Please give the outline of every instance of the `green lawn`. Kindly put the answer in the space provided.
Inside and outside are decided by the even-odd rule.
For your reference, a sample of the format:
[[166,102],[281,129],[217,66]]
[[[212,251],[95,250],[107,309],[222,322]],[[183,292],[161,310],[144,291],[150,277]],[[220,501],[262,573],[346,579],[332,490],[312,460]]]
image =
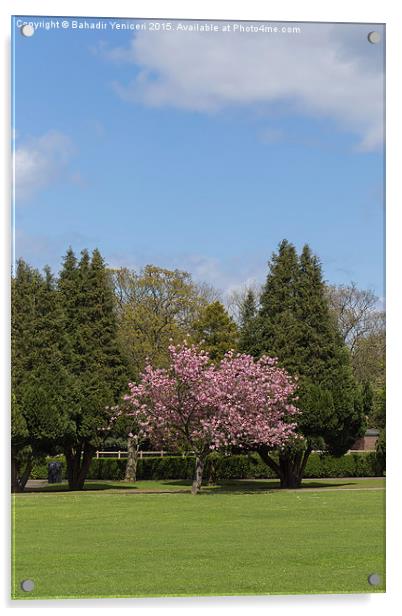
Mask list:
[[[384,555],[385,543],[384,516],[385,494],[382,480],[336,479],[304,482],[309,489],[294,491],[274,490],[275,481],[244,481],[226,482],[195,497],[187,493],[135,494],[140,489],[187,490],[188,481],[139,482],[131,489],[121,482],[95,482],[87,486],[95,489],[80,493],[30,493],[14,496],[14,598],[30,598],[187,595],[228,595],[270,593],[310,593],[373,592],[384,591],[385,586],[371,587],[366,580],[369,573],[379,573],[384,581]],[[33,593],[24,593],[18,584],[25,579],[32,579],[36,585]]]

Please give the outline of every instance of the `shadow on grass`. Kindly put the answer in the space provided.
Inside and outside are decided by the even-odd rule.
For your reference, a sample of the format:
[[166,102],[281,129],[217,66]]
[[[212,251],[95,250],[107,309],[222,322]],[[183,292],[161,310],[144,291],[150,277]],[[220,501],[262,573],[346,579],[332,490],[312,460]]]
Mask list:
[[[159,485],[144,487],[142,480],[139,485],[126,482],[88,481],[84,487],[83,492],[99,491],[107,491],[147,493],[181,493],[190,491],[192,482],[189,480],[162,480],[157,482]],[[281,490],[279,481],[273,480],[222,480],[212,486],[207,483],[203,484],[201,494],[205,494],[209,495],[226,493],[243,494],[252,494],[262,492]],[[341,482],[311,481],[307,480],[302,483],[300,490],[311,488],[315,489],[328,488],[339,488],[356,485],[355,481]],[[70,492],[66,482],[65,483],[37,486],[32,486],[26,489],[24,493],[39,493]]]
[[[137,485],[123,482],[119,484],[112,482],[87,482],[84,486],[83,490],[77,490],[77,492],[99,491],[106,490],[138,490]],[[69,491],[67,482],[62,482],[64,483],[38,486],[32,486],[25,489],[24,493],[42,493],[65,492],[74,492],[74,490]]]
[[[223,480],[214,485],[205,484],[202,486],[201,493],[211,495],[218,493],[252,494],[260,492],[275,491],[281,491],[280,482],[275,480],[260,481],[246,480],[229,480],[227,481]],[[350,486],[354,486],[356,482],[341,482],[309,481],[304,481],[301,486],[300,490],[311,488],[317,489],[324,488],[338,488]],[[181,485],[191,487],[191,482],[187,481],[174,480],[176,481],[165,481],[164,485]]]

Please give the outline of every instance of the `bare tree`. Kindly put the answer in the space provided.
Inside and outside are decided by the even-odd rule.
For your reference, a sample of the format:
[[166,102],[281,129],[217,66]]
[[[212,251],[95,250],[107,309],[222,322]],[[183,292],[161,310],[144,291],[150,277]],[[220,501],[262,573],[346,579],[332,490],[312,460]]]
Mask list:
[[353,281],[350,285],[331,285],[327,287],[327,292],[330,305],[339,325],[341,333],[345,342],[349,347],[353,354],[359,341],[377,331],[380,331],[384,324],[384,312],[376,309],[378,302],[378,298],[372,290],[360,290]]
[[241,324],[241,318],[249,292],[251,291],[256,301],[256,309],[258,309],[258,304],[262,289],[262,284],[255,282],[233,290],[228,294],[225,302],[228,312],[235,322],[239,325]]

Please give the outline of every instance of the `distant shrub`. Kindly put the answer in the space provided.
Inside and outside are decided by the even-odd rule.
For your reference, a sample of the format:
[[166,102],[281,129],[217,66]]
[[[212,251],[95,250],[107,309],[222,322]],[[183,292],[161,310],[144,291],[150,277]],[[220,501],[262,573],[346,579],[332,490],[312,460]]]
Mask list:
[[[382,475],[384,469],[382,461],[377,452],[364,452],[350,454],[337,458],[325,454],[313,453],[308,460],[304,474],[305,478],[369,477]],[[209,456],[204,471],[204,479],[215,481],[221,479],[232,479],[275,478],[273,471],[265,465],[258,454],[224,456],[214,453]],[[159,479],[192,479],[194,471],[194,461],[192,457],[167,456],[163,457],[147,457],[138,460],[137,475],[138,480]],[[87,479],[106,480],[124,480],[126,462],[125,458],[94,458],[91,463]],[[46,462],[35,465],[31,475],[32,479],[47,479],[47,463],[55,459],[62,463],[63,478],[66,478],[66,465],[63,457],[48,458]]]

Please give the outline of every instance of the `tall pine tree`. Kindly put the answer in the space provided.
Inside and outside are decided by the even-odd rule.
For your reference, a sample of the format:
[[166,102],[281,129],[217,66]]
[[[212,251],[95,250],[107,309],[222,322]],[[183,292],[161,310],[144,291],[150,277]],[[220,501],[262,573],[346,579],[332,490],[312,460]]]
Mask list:
[[353,377],[349,352],[344,344],[328,306],[322,275],[321,265],[308,246],[304,247],[299,258],[294,246],[285,240],[280,243],[278,253],[272,257],[266,282],[261,298],[260,309],[254,322],[253,348],[243,349],[256,355],[266,354],[277,357],[281,366],[299,378],[298,405],[302,412],[298,420],[299,431],[303,438],[280,451],[278,459],[273,458],[269,450],[261,447],[260,452],[263,459],[279,476],[282,487],[299,487],[309,455],[313,449],[322,449],[337,455],[345,453],[364,428],[364,423],[360,392]]

